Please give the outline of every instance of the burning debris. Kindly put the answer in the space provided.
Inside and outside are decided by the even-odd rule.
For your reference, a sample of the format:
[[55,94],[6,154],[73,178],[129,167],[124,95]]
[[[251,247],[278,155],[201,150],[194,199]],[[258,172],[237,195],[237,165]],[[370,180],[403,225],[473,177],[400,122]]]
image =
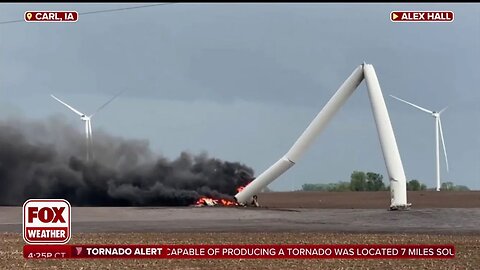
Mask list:
[[[201,197],[195,204],[195,206],[199,207],[208,206],[241,206],[235,200],[229,199],[216,199],[208,197]],[[241,186],[236,189],[238,194],[245,186]]]
[[[194,206],[199,207],[209,206],[207,207],[222,206],[226,207],[235,206],[243,206],[245,207],[250,205],[242,204],[232,200],[220,199],[215,199],[207,197],[201,197],[195,204]],[[259,205],[257,201],[257,197],[256,194],[253,198],[253,202],[252,202],[251,206],[259,207]]]
[[201,197],[195,204],[195,206],[199,207],[206,206],[239,206],[237,205],[239,204],[232,200],[220,199],[216,199],[205,197]]
[[[206,197],[201,197],[195,204],[194,206],[198,207],[209,206],[209,207],[216,206],[250,206],[248,205],[239,203],[234,200],[228,199],[217,199]],[[253,200],[251,206],[259,207],[259,205],[257,201],[257,195],[255,195],[254,197],[253,195]],[[241,186],[236,189],[237,193],[243,190],[250,182],[245,185],[246,186]],[[252,181],[256,178],[252,178],[252,180],[250,181]]]

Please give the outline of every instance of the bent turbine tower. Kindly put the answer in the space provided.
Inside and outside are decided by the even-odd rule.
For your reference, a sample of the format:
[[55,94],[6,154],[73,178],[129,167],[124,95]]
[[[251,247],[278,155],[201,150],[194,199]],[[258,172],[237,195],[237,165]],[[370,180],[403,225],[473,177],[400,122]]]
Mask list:
[[286,154],[249,184],[241,191],[234,196],[237,202],[243,204],[252,203],[254,194],[255,195],[294,165],[312,144],[314,140],[322,131],[337,112],[365,78],[373,114],[375,121],[383,155],[389,177],[391,195],[390,210],[408,209],[410,205],[407,201],[406,179],[401,159],[391,123],[383,95],[373,66],[365,63],[356,68],[353,72],[340,87]]

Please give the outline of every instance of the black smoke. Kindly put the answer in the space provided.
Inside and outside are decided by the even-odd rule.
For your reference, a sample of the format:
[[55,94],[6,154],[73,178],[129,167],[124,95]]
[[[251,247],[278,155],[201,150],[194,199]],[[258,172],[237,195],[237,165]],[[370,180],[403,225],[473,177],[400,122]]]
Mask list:
[[236,194],[236,188],[247,184],[254,173],[252,169],[238,162],[230,162],[210,157],[206,154],[193,155],[185,152],[181,153],[175,160],[170,160],[152,153],[146,140],[128,140],[94,130],[93,138],[94,144],[94,161],[85,162],[85,138],[78,127],[68,124],[64,118],[56,116],[43,121],[37,121],[15,118],[0,121],[0,205],[22,205],[28,198],[65,198],[74,206],[189,206],[202,196],[230,199]]

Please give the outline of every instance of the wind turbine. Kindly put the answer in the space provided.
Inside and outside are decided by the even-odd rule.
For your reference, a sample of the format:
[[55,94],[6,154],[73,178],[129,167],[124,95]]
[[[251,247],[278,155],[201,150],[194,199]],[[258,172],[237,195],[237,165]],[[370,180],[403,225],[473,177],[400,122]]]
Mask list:
[[80,116],[81,121],[85,121],[86,146],[86,161],[88,162],[90,159],[90,149],[93,144],[92,135],[92,129],[91,120],[96,113],[97,113],[105,107],[123,92],[124,91],[122,91],[118,93],[105,103],[99,107],[98,107],[96,111],[90,115],[87,116],[87,115],[79,111],[61,100],[53,95],[50,96]]
[[431,111],[409,102],[394,96],[390,95],[392,97],[398,100],[414,107],[433,116],[435,119],[435,124],[436,146],[436,183],[437,185],[436,190],[439,191],[441,186],[440,181],[440,170],[439,137],[439,132],[442,143],[445,159],[447,173],[449,169],[448,164],[447,152],[446,151],[443,133],[440,115],[448,108],[448,106],[444,108],[439,112]]

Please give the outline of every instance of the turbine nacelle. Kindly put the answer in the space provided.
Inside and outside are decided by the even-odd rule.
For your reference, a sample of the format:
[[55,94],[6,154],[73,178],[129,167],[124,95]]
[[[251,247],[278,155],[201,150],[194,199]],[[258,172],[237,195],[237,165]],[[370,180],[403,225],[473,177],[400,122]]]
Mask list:
[[84,115],[83,115],[79,118],[83,121],[88,121],[92,119],[88,116]]

